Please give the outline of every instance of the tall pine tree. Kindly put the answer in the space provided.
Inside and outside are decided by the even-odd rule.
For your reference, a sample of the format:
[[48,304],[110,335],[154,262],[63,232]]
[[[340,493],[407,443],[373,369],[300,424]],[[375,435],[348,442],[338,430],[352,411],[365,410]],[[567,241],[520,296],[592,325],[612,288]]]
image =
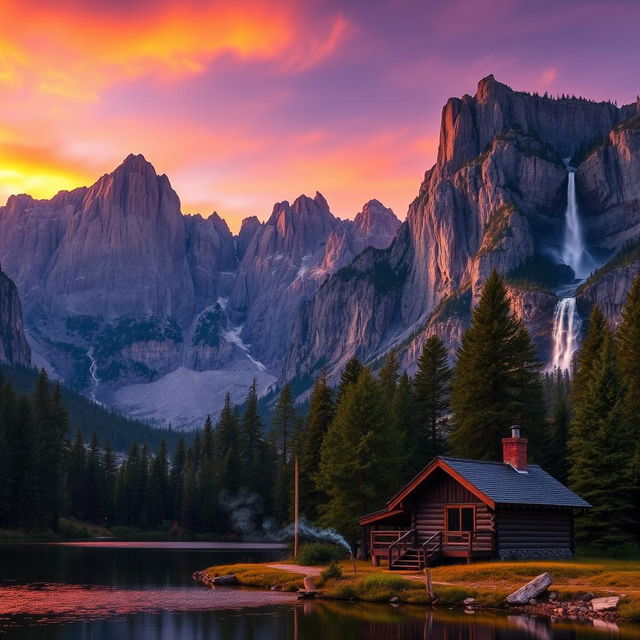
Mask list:
[[612,336],[606,334],[593,365],[589,378],[581,382],[587,386],[579,394],[580,401],[575,405],[575,415],[571,425],[570,448],[571,468],[569,478],[572,489],[593,505],[576,519],[576,539],[579,544],[602,548],[631,541],[634,518],[634,504],[632,494],[628,489],[631,479],[632,453],[629,449],[629,435],[625,422],[623,401],[625,393]]
[[425,341],[419,360],[414,382],[414,398],[417,414],[417,420],[422,426],[422,432],[412,446],[418,447],[425,461],[442,452],[449,427],[448,421],[450,388],[451,370],[448,365],[448,357],[445,345],[439,336],[433,335]]
[[309,521],[316,521],[319,514],[319,508],[326,500],[326,494],[317,485],[316,477],[318,472],[320,461],[320,454],[323,441],[334,415],[333,393],[328,383],[327,371],[322,371],[321,375],[315,381],[310,398],[309,410],[301,446],[300,463],[300,511]]
[[464,333],[453,375],[451,404],[455,422],[451,437],[451,444],[454,455],[477,459],[501,460],[501,439],[508,434],[510,426],[519,423],[534,452],[540,448],[543,435],[544,415],[544,401],[540,376],[533,346],[526,330],[511,310],[502,279],[494,270],[486,281],[478,305],[473,311],[470,328]]
[[398,438],[385,419],[386,414],[384,406],[385,399],[381,397],[379,384],[366,366],[361,371],[356,382],[348,385],[336,406],[336,413],[323,441],[318,479],[318,487],[328,495],[328,500],[321,508],[321,521],[324,525],[334,527],[353,542],[358,534],[357,516],[380,507],[389,496],[390,490],[400,473],[401,455]]

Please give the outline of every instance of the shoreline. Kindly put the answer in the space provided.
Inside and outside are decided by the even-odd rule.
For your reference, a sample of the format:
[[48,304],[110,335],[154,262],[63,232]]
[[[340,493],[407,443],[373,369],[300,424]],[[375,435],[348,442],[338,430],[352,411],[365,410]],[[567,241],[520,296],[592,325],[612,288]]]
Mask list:
[[[315,580],[320,599],[340,601],[366,602],[431,606],[436,608],[455,607],[471,613],[478,611],[498,611],[537,617],[547,617],[552,621],[577,620],[597,626],[612,624],[637,623],[640,619],[637,615],[637,601],[635,594],[629,598],[629,590],[593,587],[576,583],[574,578],[560,580],[536,599],[527,604],[515,605],[506,603],[506,597],[528,581],[525,577],[514,580],[505,569],[501,578],[490,580],[491,587],[473,580],[455,582],[439,580],[437,575],[433,578],[434,598],[427,596],[424,578],[418,574],[401,574],[371,567],[368,563],[360,563],[357,574],[348,571],[348,564],[343,564],[343,578],[324,580],[321,575],[322,567],[305,567],[286,562],[215,566],[195,572],[192,578],[205,586],[212,587],[212,577],[220,575],[235,575],[238,586],[268,591],[282,591],[297,592],[303,588],[303,578],[310,575]],[[620,606],[605,610],[595,610],[590,603],[592,599],[613,596],[619,598]],[[540,571],[534,563],[520,565],[519,575],[524,573],[523,569],[531,567],[532,571]],[[500,574],[501,565],[497,563],[490,568]],[[475,565],[476,575],[486,569]],[[504,566],[513,569],[513,562]],[[448,568],[442,568],[445,575]],[[468,566],[463,565],[461,572]]]

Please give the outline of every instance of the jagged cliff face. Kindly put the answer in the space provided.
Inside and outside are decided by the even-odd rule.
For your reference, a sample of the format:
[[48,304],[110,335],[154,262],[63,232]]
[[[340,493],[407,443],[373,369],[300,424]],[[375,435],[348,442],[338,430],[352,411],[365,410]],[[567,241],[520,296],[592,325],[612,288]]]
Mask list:
[[0,362],[16,365],[29,366],[31,362],[31,351],[25,336],[21,304],[16,286],[10,278],[0,271]]
[[636,117],[617,126],[586,158],[579,167],[576,178],[578,191],[581,195],[590,236],[614,254],[579,288],[577,299],[579,305],[585,315],[594,304],[598,304],[614,325],[618,322],[623,304],[632,281],[640,274],[640,247],[638,237],[640,233],[640,117]]
[[438,160],[425,176],[402,226],[391,210],[372,199],[352,221],[336,218],[322,194],[277,203],[266,222],[247,217],[235,239],[221,217],[182,216],[179,200],[165,176],[158,176],[142,156],[131,156],[114,172],[90,187],[61,193],[47,202],[16,195],[0,211],[0,260],[17,285],[23,299],[30,339],[39,362],[48,363],[68,382],[92,396],[149,419],[192,427],[221,406],[227,388],[239,399],[255,376],[262,391],[278,379],[308,383],[325,366],[334,377],[353,354],[375,365],[390,348],[398,348],[403,366],[412,372],[425,339],[434,332],[444,338],[453,358],[486,276],[495,268],[506,276],[512,305],[533,335],[543,360],[549,355],[552,320],[560,286],[573,282],[573,271],[560,260],[567,202],[568,164],[576,169],[575,183],[588,250],[602,267],[577,289],[578,308],[584,315],[597,302],[615,323],[631,280],[640,270],[640,105],[617,106],[578,99],[552,99],[515,92],[490,76],[479,83],[476,95],[451,99],[443,109]]
[[347,357],[354,355],[373,362],[391,347],[399,348],[406,368],[412,369],[425,338],[434,332],[444,337],[453,355],[484,280],[493,268],[513,279],[510,293],[515,307],[535,337],[543,358],[548,354],[551,322],[557,297],[536,273],[543,262],[559,282],[573,278],[559,266],[559,245],[564,226],[563,213],[566,206],[567,172],[565,159],[579,164],[576,182],[580,204],[585,206],[587,234],[594,252],[604,260],[626,240],[638,235],[638,161],[635,118],[639,105],[621,107],[578,99],[551,99],[515,92],[490,76],[479,83],[476,95],[450,99],[443,111],[437,164],[426,173],[417,197],[410,205],[405,225],[389,249],[376,253],[366,252],[326,282],[297,318],[282,377],[307,379],[324,366],[336,375]]
[[22,293],[26,317],[38,358],[74,387],[91,391],[99,379],[105,392],[133,382],[149,382],[174,370],[184,362],[205,366],[215,366],[222,339],[206,335],[193,343],[201,315],[230,291],[237,262],[233,237],[225,222],[215,213],[209,218],[181,215],[179,198],[164,175],[158,177],[152,165],[141,156],[130,155],[113,173],[103,176],[93,186],[60,193],[52,199],[37,201],[25,195],[10,198],[5,207],[0,207],[0,259]]
[[292,326],[301,304],[313,296],[322,282],[339,268],[347,264],[366,247],[387,247],[401,224],[393,212],[375,200],[368,202],[354,220],[341,220],[332,214],[324,197],[317,192],[313,199],[302,195],[291,205],[287,202],[277,203],[270,218],[264,225],[248,227],[251,236],[243,255],[229,304],[233,323],[242,326],[242,336],[252,347],[266,365],[275,370],[280,369]]
[[[140,156],[131,156],[112,174],[106,175],[90,188],[60,194],[50,201],[35,201],[27,197],[11,198],[0,215],[0,257],[24,294],[24,303],[28,314],[36,307],[57,315],[69,311],[79,315],[98,315],[115,318],[132,313],[156,316],[184,316],[194,312],[195,292],[185,252],[186,235],[178,198],[165,176],[157,176],[153,168]],[[30,261],[23,260],[25,255],[32,255],[34,245],[37,251]]]
[[[162,423],[194,426],[219,409],[227,388],[242,395],[254,377],[263,391],[276,379],[274,373],[281,369],[286,340],[300,304],[313,295],[323,280],[369,245],[387,247],[400,224],[392,212],[377,201],[369,202],[353,221],[343,221],[333,215],[321,194],[276,204],[269,220],[263,224],[255,217],[246,219],[237,238],[233,237],[224,220],[215,213],[208,218],[181,214],[179,201],[166,176],[159,176],[143,156],[130,156],[113,173],[103,176],[91,187],[62,192],[50,200],[37,201],[25,195],[11,197],[5,207],[0,207],[0,259],[23,293],[30,338],[39,364],[49,367],[69,384],[100,400]],[[178,394],[190,399],[177,412]],[[166,393],[169,383],[176,393]]]

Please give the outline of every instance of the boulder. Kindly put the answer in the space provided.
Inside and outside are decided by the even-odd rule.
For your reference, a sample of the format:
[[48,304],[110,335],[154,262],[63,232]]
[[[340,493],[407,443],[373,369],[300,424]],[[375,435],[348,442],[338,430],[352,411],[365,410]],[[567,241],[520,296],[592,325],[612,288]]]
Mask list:
[[595,598],[591,600],[591,605],[594,611],[604,611],[613,610],[617,608],[620,598],[616,596],[612,596],[610,597],[605,597]]

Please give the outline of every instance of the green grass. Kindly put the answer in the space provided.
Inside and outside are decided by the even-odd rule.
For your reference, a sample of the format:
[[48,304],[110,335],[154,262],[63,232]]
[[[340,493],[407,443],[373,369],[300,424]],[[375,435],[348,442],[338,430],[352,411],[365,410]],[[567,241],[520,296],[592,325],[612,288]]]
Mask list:
[[[561,600],[571,600],[588,591],[598,596],[624,595],[619,612],[624,620],[640,621],[640,560],[579,559],[570,561],[494,562],[436,567],[431,570],[434,592],[434,605],[460,606],[467,597],[476,598],[476,605],[485,608],[502,608],[508,595],[539,574],[548,571],[553,577],[553,589]],[[338,600],[360,600],[366,602],[386,602],[396,596],[401,603],[426,604],[431,601],[426,592],[423,572],[403,574],[392,573],[363,561],[357,561],[357,574],[354,574],[350,560],[340,563],[343,578],[316,581],[326,598]],[[295,591],[302,586],[303,575],[272,568],[259,564],[212,567],[206,571],[212,574],[235,573],[241,585],[266,588],[276,585],[288,590]]]

